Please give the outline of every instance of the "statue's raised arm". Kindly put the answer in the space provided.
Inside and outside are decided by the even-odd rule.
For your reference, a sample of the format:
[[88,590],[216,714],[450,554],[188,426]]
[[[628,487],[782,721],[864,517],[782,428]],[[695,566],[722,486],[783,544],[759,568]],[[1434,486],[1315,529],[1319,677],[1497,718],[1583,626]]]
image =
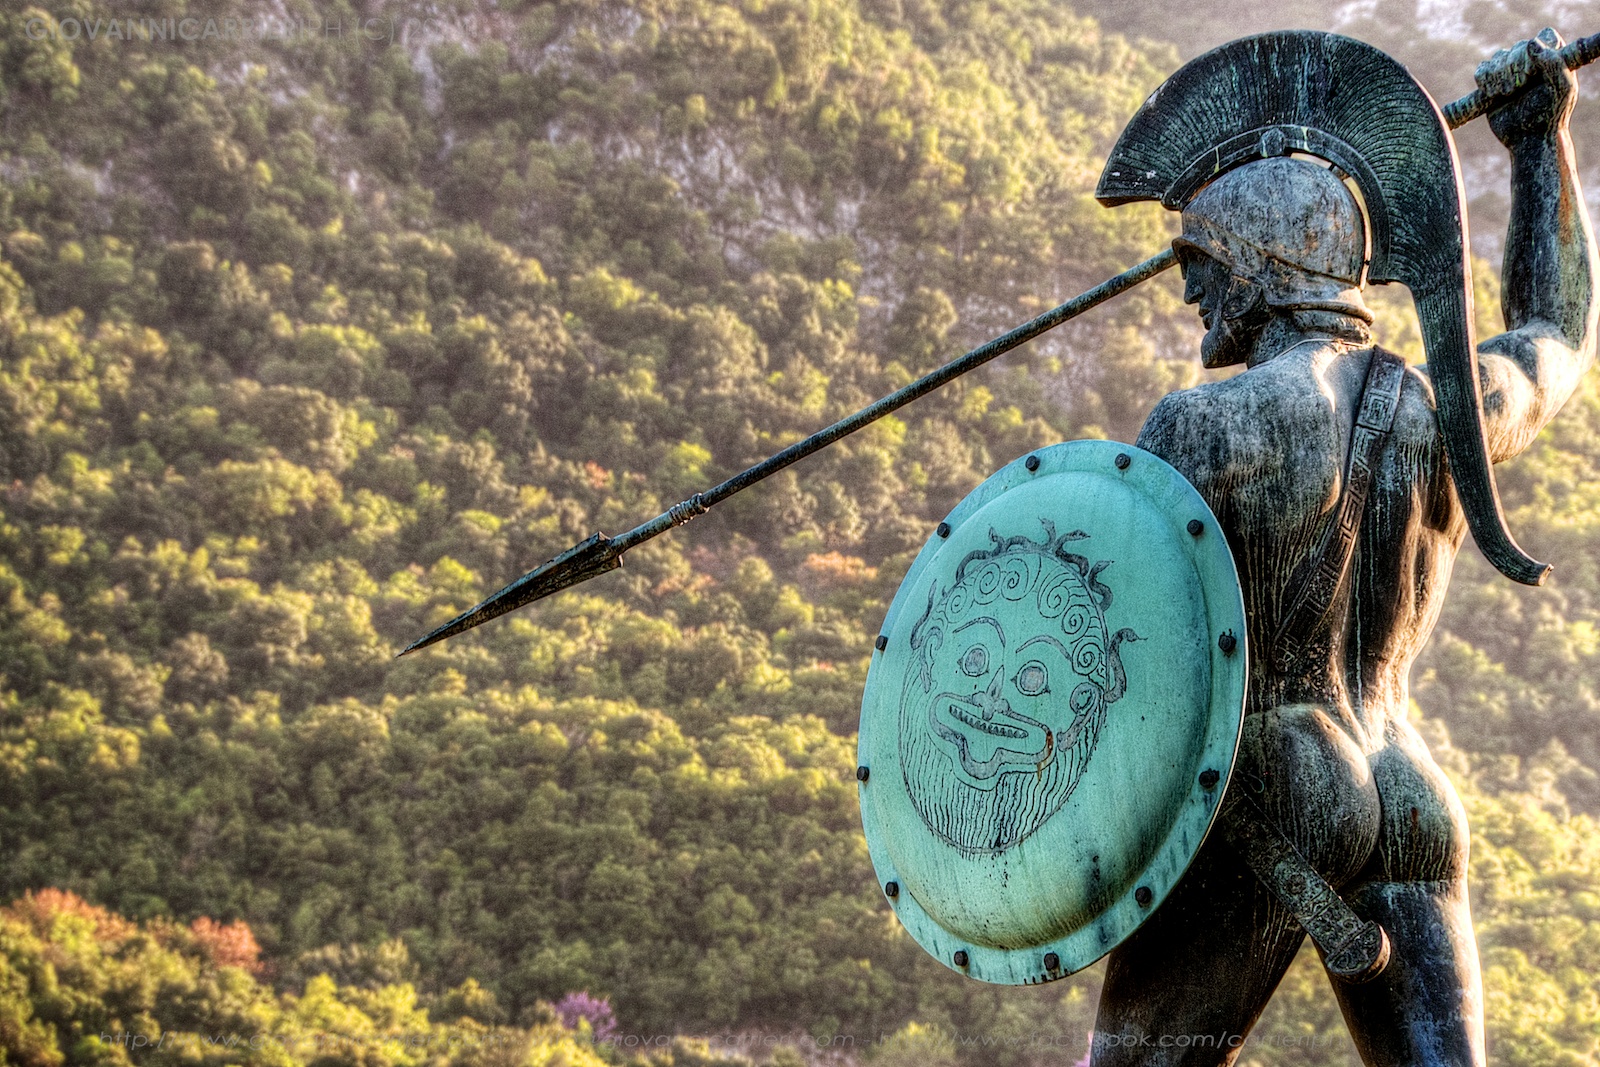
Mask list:
[[1511,154],[1512,211],[1505,246],[1502,293],[1507,332],[1482,343],[1480,361],[1486,433],[1496,463],[1523,451],[1572,394],[1595,355],[1597,316],[1600,312],[1593,295],[1598,254],[1579,182],[1567,123],[1576,100],[1576,79],[1559,57],[1560,38],[1548,28],[1540,37],[1495,54],[1478,69],[1478,83],[1484,92],[1512,100],[1489,115],[1491,128]]

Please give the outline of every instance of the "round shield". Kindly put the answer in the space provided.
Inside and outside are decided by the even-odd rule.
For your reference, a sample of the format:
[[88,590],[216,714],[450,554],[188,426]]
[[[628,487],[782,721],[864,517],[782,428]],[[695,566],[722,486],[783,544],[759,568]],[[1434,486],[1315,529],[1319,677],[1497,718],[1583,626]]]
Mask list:
[[1021,985],[1059,978],[1094,962],[1128,936],[1160,903],[1185,871],[1209,829],[1232,768],[1242,722],[1247,674],[1243,599],[1231,554],[1211,510],[1187,480],[1157,456],[1116,442],[1080,441],[1048,447],[1003,468],[959,504],[914,561],[888,612],[866,683],[859,740],[860,800],[867,841],[880,884],[904,926],[927,951],[952,968],[984,981]]

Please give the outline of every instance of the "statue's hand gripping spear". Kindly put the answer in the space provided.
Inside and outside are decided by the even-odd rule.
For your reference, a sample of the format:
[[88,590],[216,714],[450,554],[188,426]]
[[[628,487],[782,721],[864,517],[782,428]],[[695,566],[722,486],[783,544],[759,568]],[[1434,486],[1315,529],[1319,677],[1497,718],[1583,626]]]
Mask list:
[[[620,566],[624,552],[696,517],[726,499],[1012,349],[1171,268],[1177,260],[1169,248],[1051,310],[952,361],[908,385],[709,489],[677,504],[652,519],[614,538],[597,533],[519,578],[465,612],[406,647],[399,655],[413,652]],[[1441,109],[1445,122],[1452,130],[1490,111],[1499,99],[1477,90]],[[1574,41],[1560,51],[1567,68],[1576,69],[1600,58],[1600,34]],[[1511,576],[1534,581],[1544,572],[1529,561],[1532,567]],[[1106,196],[1102,180],[1102,199],[1120,202],[1143,195]],[[1178,182],[1192,182],[1199,176],[1185,173]],[[1172,198],[1176,183],[1165,191],[1164,201]],[[1509,565],[1497,565],[1511,574],[1516,560]],[[1493,513],[1498,516],[1498,500],[1493,500]],[[1487,492],[1493,497],[1492,481]]]

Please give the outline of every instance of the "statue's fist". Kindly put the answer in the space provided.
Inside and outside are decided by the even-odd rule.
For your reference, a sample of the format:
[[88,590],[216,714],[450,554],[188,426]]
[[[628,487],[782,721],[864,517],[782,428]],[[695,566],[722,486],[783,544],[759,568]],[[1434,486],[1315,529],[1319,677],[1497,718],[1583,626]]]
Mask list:
[[1480,90],[1498,101],[1489,112],[1489,122],[1494,133],[1508,147],[1525,137],[1544,137],[1563,127],[1570,115],[1576,99],[1576,78],[1566,67],[1559,53],[1564,41],[1553,29],[1546,28],[1537,37],[1496,53],[1477,68],[1476,79]]

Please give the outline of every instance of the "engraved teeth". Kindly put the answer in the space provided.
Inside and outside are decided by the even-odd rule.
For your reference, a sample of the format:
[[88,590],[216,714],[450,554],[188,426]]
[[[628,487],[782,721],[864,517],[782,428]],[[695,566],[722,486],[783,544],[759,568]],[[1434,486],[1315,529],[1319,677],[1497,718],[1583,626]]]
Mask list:
[[1028,732],[1020,728],[992,721],[985,721],[959,705],[953,704],[949,708],[952,716],[971,728],[990,735],[1017,740],[1028,738]]

